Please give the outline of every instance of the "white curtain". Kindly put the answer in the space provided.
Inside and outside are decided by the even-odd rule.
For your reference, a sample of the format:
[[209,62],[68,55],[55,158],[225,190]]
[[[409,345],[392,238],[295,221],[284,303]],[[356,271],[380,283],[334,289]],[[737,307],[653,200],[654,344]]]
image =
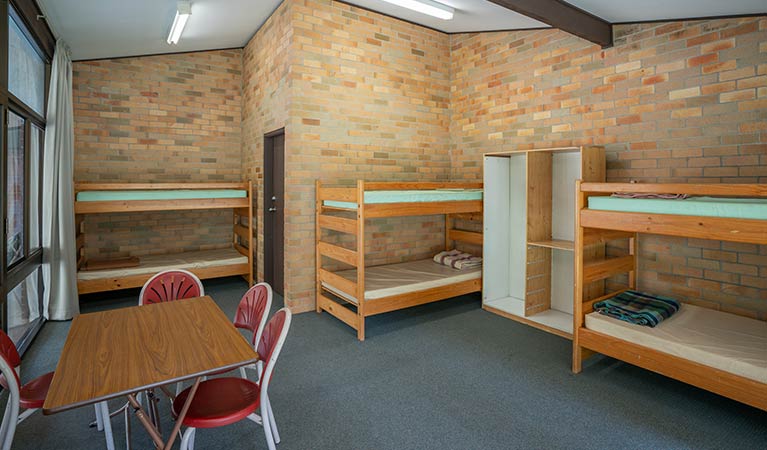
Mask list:
[[74,162],[74,139],[72,85],[72,64],[69,49],[63,41],[57,40],[51,71],[47,113],[43,165],[43,244],[44,311],[46,318],[54,320],[67,320],[80,313],[76,282],[76,250],[75,245],[73,168]]

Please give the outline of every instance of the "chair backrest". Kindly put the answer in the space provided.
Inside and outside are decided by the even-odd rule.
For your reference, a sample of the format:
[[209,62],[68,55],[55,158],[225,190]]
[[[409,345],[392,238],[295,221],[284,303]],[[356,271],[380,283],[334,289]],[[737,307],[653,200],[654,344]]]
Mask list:
[[243,296],[238,306],[233,322],[236,328],[249,330],[252,333],[251,338],[251,343],[255,346],[260,340],[272,302],[272,290],[268,283],[258,283],[250,288]]
[[[6,364],[12,368],[17,388],[20,389],[20,382],[17,370],[21,363],[21,359],[16,347],[10,337],[0,329],[0,357],[4,362]],[[9,386],[7,381],[7,377],[4,372],[0,377],[0,385],[7,390]]]
[[291,312],[286,306],[275,313],[264,328],[262,335],[258,343],[257,351],[261,360],[265,362],[265,367],[261,375],[260,381],[261,395],[265,395],[276,361],[280,353],[290,327],[292,316]]
[[[4,384],[4,388],[8,390],[8,401],[2,420],[0,427],[0,450],[10,450],[12,445],[13,440],[18,422],[20,406],[20,382],[14,364],[10,361],[5,352],[0,355],[0,377],[4,381],[9,377],[14,377],[16,382],[9,385]],[[18,355],[14,346],[12,351]],[[7,338],[5,333],[0,332]]]
[[201,282],[198,277],[189,271],[178,269],[161,271],[149,279],[142,288],[139,298],[139,305],[143,305],[177,300],[204,296],[204,290]]

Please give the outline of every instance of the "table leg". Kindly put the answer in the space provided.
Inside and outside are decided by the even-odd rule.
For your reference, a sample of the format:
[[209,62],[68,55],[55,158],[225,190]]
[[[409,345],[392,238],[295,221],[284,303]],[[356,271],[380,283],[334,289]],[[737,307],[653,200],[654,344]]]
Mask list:
[[[152,422],[136,399],[135,394],[128,394],[128,401],[133,408],[136,415],[140,422],[150,435],[157,449],[170,450],[178,434],[185,417],[202,379],[202,377],[197,377],[191,388],[188,396],[177,418],[173,429],[166,444],[163,439],[158,429]],[[149,401],[149,408],[152,408],[153,400],[150,396]],[[113,448],[108,449],[113,450]]]
[[147,393],[150,418],[152,422],[155,426],[158,432],[162,435],[162,430],[161,421],[158,408],[159,398],[155,394],[154,390],[150,389]]
[[140,422],[150,435],[154,443],[157,448],[164,448],[164,443],[162,437],[158,432],[158,431],[149,419],[141,406],[136,399],[135,394],[128,394],[128,400],[133,408],[136,415]]
[[175,424],[168,441],[164,447],[163,446],[164,450],[171,450],[173,444],[178,434],[182,424],[185,417],[202,379],[202,377],[196,377],[193,385],[191,386],[189,394],[176,420]]

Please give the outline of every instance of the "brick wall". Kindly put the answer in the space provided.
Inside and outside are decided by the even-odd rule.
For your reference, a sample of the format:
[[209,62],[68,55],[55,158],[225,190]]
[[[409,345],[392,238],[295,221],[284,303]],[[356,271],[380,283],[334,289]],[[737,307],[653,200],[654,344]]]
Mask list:
[[[608,147],[608,179],[662,182],[765,182],[767,178],[767,18],[747,18],[616,26],[616,45],[606,51],[559,30],[545,30],[447,35],[331,0],[286,0],[242,50],[75,63],[76,181],[200,181],[254,179],[257,189],[257,217],[262,217],[263,134],[286,128],[286,302],[300,312],[314,305],[314,179],[346,185],[360,178],[371,180],[474,180],[482,178],[482,154],[488,151],[595,143]],[[642,287],[672,293],[687,300],[751,316],[767,318],[767,251],[764,247],[646,236],[642,237]],[[156,253],[162,243],[177,250],[226,245],[230,234],[227,214],[213,213],[203,227],[187,225],[197,217],[190,214],[173,223],[174,215],[110,216],[88,226],[103,231],[89,236],[88,244],[97,254]],[[426,256],[442,246],[442,218],[418,217],[368,223],[368,264],[377,264]],[[263,228],[258,226],[258,273],[263,278]]]
[[[587,144],[605,144],[608,155],[608,181],[638,180],[648,182],[745,183],[767,182],[767,17],[615,26],[615,47],[605,50],[559,30],[547,30],[454,35],[451,39],[452,120],[451,125],[451,173],[454,179],[480,179],[483,152]],[[688,239],[642,236],[640,287],[670,293],[688,301],[745,315],[767,319],[767,247]]]
[[[291,1],[284,1],[248,43],[243,52],[243,68],[242,151],[241,155],[243,176],[254,182],[254,207],[256,218],[263,219],[263,176],[264,134],[277,130],[286,126],[288,115],[290,81],[289,77],[292,35],[290,20]],[[258,280],[263,280],[263,257],[264,239],[263,220],[256,220],[255,224],[257,245],[256,266]],[[293,144],[289,139],[286,143],[286,148]]]
[[[294,64],[291,70],[292,96],[289,131],[291,144],[286,165],[286,184],[289,188],[286,227],[286,288],[292,301],[300,308],[313,308],[314,302],[314,179],[318,178],[327,183],[350,184],[358,179],[375,180],[446,180],[449,176],[449,39],[446,35],[345,4],[326,0],[297,0],[293,3]],[[371,265],[430,256],[444,244],[442,217],[412,217],[368,222],[366,262]]]
[[[314,308],[314,180],[320,178],[326,183],[349,184],[359,179],[376,180],[444,180],[449,178],[449,37],[445,35],[338,2],[307,0],[287,0],[245,48],[244,158],[247,171],[261,179],[263,133],[286,126],[286,157],[285,288],[287,303],[298,311]],[[368,222],[368,263],[373,264],[427,256],[443,245],[443,218],[415,218]],[[274,117],[275,105],[283,111]]]
[[[76,62],[73,66],[75,141],[75,181],[106,182],[174,182],[239,181],[241,177],[241,50],[220,51]],[[173,252],[224,247],[231,242],[231,211],[200,211],[129,214],[89,215],[86,220],[86,253],[91,258]]]

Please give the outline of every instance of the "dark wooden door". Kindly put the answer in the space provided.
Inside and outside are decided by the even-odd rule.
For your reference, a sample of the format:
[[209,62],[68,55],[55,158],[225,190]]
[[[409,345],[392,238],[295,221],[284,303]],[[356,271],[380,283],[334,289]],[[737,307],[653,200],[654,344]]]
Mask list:
[[284,161],[285,139],[284,130],[280,130],[265,135],[264,156],[264,197],[263,201],[264,209],[264,271],[265,281],[270,284],[276,293],[283,296],[284,284]]

